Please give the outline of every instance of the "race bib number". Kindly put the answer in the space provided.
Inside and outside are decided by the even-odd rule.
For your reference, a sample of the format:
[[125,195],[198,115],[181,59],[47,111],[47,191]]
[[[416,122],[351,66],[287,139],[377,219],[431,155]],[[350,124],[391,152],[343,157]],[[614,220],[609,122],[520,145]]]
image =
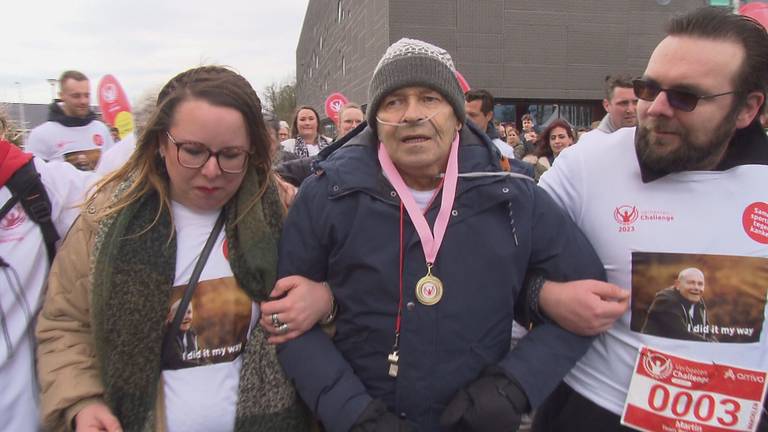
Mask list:
[[766,388],[766,372],[740,368],[722,364],[704,363],[672,355],[646,347],[642,347],[637,358],[621,420],[622,424],[644,431],[662,432],[691,431],[701,432],[720,431],[755,431],[760,420]]

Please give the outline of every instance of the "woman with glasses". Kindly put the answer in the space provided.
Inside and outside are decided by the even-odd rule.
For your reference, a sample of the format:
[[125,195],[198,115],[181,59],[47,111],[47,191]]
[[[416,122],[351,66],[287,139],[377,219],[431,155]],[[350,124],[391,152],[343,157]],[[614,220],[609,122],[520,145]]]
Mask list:
[[209,66],[183,72],[168,82],[159,94],[156,110],[137,143],[137,149],[126,164],[99,183],[60,249],[51,272],[47,296],[37,327],[42,414],[47,429],[104,430],[233,431],[308,430],[307,417],[277,361],[275,349],[258,326],[259,302],[267,299],[275,281],[278,239],[285,210],[270,169],[270,144],[256,93],[243,77],[225,68]]
[[330,144],[330,140],[325,137],[321,133],[322,130],[319,121],[319,116],[316,110],[309,106],[301,106],[297,108],[293,120],[291,132],[294,138],[286,140],[281,143],[284,150],[295,154],[299,157],[304,157],[315,156],[324,148]]

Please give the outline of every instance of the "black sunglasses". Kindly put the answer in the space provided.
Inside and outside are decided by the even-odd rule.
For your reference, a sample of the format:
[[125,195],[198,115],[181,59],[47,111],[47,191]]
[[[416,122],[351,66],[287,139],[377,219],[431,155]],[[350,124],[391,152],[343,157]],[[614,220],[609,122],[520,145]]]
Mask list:
[[690,112],[694,110],[701,99],[710,99],[725,95],[733,94],[737,91],[732,91],[710,95],[697,95],[688,91],[662,88],[657,84],[653,82],[640,79],[633,80],[634,93],[639,99],[650,102],[655,100],[662,91],[666,92],[669,105],[678,110],[686,112]]

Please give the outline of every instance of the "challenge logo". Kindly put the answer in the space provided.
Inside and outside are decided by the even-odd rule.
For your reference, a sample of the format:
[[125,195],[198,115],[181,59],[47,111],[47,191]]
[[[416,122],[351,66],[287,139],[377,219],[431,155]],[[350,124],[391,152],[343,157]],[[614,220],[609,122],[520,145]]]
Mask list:
[[112,103],[117,99],[118,94],[117,89],[115,85],[110,83],[110,84],[105,85],[103,89],[103,94],[104,98],[107,102]]
[[26,221],[26,216],[19,206],[18,203],[14,208],[10,210],[2,220],[0,220],[0,229],[7,230],[11,230],[17,227],[22,224]]
[[665,222],[667,223],[675,221],[675,217],[673,213],[669,211],[653,209],[649,210],[640,210],[637,206],[631,205],[620,205],[614,208],[613,215],[615,221],[619,224],[618,231],[623,233],[636,231],[635,222]]
[[643,359],[643,365],[646,371],[654,378],[658,380],[662,380],[669,377],[672,373],[673,369],[673,363],[669,358],[657,353],[648,353]]
[[102,136],[103,135],[96,133],[98,134],[94,134],[92,138],[95,145],[100,147],[101,146],[104,144],[104,140]]
[[619,223],[623,225],[630,225],[635,222],[638,218],[639,212],[636,206],[622,205],[615,208],[614,213],[614,219]]

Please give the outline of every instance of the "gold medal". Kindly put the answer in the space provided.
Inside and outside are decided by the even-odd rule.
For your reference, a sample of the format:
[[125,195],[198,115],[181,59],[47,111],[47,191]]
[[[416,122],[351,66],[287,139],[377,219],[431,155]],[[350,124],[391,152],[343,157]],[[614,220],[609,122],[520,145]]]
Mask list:
[[426,275],[419,280],[416,285],[416,296],[419,302],[425,305],[429,306],[437,304],[441,300],[443,293],[443,284],[441,280],[431,274],[432,265],[428,263],[427,266],[428,271]]

